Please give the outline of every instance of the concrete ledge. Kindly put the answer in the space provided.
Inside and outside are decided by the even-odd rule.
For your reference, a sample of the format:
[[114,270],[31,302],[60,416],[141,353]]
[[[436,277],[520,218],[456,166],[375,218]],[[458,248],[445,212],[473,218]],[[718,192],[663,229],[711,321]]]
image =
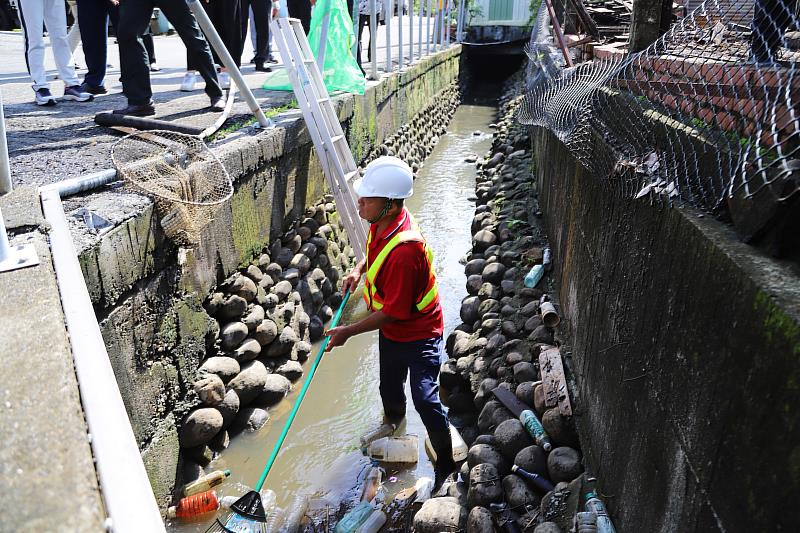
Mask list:
[[800,281],[791,268],[737,241],[731,228],[691,210],[649,205],[648,201],[615,196],[573,158],[568,149],[549,132],[537,128],[533,133],[540,197],[560,279],[560,296],[572,343],[572,364],[578,383],[581,409],[577,416],[588,468],[597,475],[619,531],[740,531],[795,530],[800,522],[800,510],[793,504],[800,487],[800,471],[796,466],[800,450],[800,427],[795,420],[800,401]]

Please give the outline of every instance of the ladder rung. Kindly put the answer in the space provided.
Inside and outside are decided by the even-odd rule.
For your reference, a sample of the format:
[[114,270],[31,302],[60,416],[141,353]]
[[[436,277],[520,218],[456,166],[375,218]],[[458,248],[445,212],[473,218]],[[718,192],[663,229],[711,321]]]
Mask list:
[[304,59],[303,62],[305,64],[311,64],[315,63],[315,60],[313,59]]
[[331,142],[334,143],[338,142],[344,139],[346,137],[343,135],[336,135],[331,138]]
[[319,103],[329,102],[330,100],[330,98],[328,97],[321,97],[323,98],[318,98],[317,101]]
[[359,175],[359,171],[357,170],[345,174],[345,181],[348,182],[353,178]]

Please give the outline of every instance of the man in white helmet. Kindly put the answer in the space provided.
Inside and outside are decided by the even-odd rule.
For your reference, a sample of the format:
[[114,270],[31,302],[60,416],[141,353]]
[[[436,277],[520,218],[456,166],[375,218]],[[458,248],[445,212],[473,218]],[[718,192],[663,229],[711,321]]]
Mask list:
[[371,313],[365,318],[353,324],[333,328],[325,333],[331,336],[327,350],[344,344],[350,336],[379,329],[380,373],[380,392],[387,421],[397,424],[404,418],[406,409],[405,382],[409,374],[413,402],[426,428],[437,459],[435,466],[436,488],[455,470],[448,419],[439,399],[437,382],[443,346],[443,319],[432,262],[432,254],[411,214],[402,202],[413,194],[413,172],[406,163],[396,157],[380,157],[369,164],[362,179],[355,182],[354,188],[359,197],[358,215],[371,224],[367,241],[367,257],[343,279],[342,292],[355,289],[365,273],[364,298]]

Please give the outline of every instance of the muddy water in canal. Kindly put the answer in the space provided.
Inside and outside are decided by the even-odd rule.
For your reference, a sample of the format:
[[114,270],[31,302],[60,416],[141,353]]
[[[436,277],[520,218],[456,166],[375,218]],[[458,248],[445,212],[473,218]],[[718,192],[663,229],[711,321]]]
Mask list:
[[[313,492],[319,488],[330,490],[329,481],[322,481],[336,462],[335,482],[343,493],[354,488],[363,476],[366,461],[359,458],[359,436],[380,423],[382,412],[378,389],[378,336],[376,331],[349,339],[346,344],[325,355],[279,455],[264,486],[275,491],[278,506],[287,507],[298,492]],[[414,215],[435,255],[435,266],[445,318],[445,336],[460,323],[459,312],[462,298],[466,295],[464,269],[459,261],[471,247],[470,225],[474,214],[474,204],[467,199],[474,194],[476,170],[474,164],[463,161],[470,154],[485,155],[491,144],[491,131],[488,126],[495,119],[496,103],[488,100],[484,105],[462,104],[456,112],[447,133],[443,135],[414,183],[415,193],[406,204]],[[283,402],[271,409],[269,422],[257,433],[237,435],[231,444],[206,470],[229,469],[233,472],[227,482],[217,488],[218,495],[240,495],[255,485],[286,420],[302,384],[302,378]],[[392,494],[414,483],[421,476],[433,477],[433,470],[424,450],[425,429],[413,406],[407,384],[408,409],[405,433],[419,435],[419,462],[403,469],[389,468],[384,482],[387,493]],[[343,324],[363,316],[366,311],[362,298],[354,298],[342,320]],[[174,525],[170,531],[205,531],[212,519],[208,521]],[[317,353],[318,344],[312,352],[312,357]],[[307,371],[312,358],[304,366]]]

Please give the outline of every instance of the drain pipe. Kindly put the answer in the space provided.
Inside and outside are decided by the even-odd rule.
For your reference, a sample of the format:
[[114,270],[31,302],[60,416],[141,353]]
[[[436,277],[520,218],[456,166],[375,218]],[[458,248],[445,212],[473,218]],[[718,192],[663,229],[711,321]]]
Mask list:
[[116,171],[109,170],[78,178],[39,188],[45,218],[50,225],[50,245],[67,328],[69,335],[84,412],[88,427],[103,499],[108,513],[107,528],[116,533],[165,532],[165,527],[149,481],[95,314],[70,233],[61,198],[106,184],[116,179]]

